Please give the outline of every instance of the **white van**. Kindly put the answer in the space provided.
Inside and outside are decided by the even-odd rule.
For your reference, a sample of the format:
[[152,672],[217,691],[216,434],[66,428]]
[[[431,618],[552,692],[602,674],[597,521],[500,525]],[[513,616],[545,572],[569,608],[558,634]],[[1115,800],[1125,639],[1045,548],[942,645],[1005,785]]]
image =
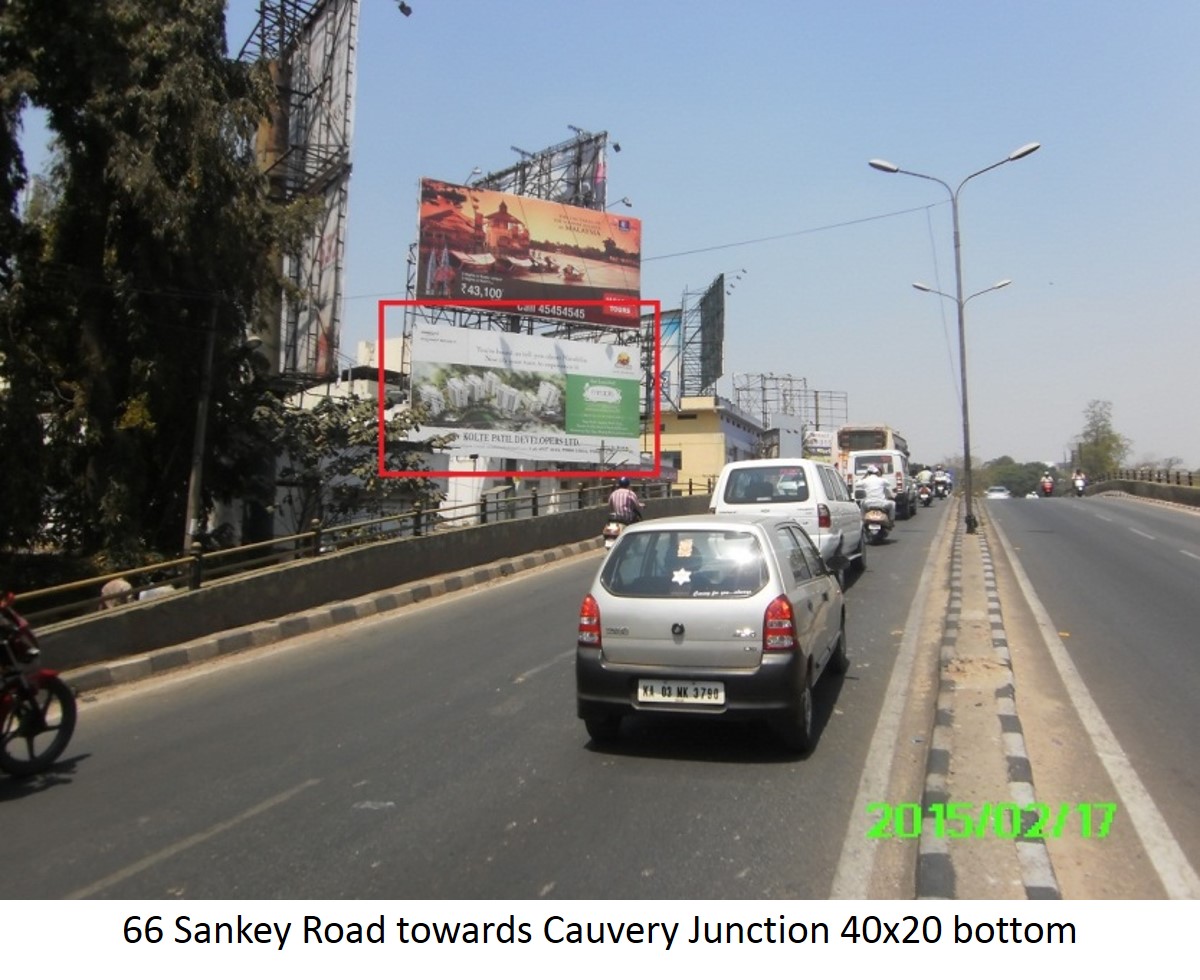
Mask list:
[[848,464],[851,480],[855,482],[865,476],[868,466],[875,465],[880,470],[880,475],[890,483],[896,503],[896,516],[901,519],[908,519],[915,513],[916,503],[916,489],[915,482],[909,474],[909,464],[907,456],[897,450],[862,450],[849,453]]
[[832,465],[804,458],[750,459],[726,464],[719,475],[710,504],[710,512],[718,514],[751,513],[778,514],[795,520],[803,527],[826,560],[839,552],[854,563],[859,570],[866,568],[866,548],[861,509],[853,499],[843,479]]

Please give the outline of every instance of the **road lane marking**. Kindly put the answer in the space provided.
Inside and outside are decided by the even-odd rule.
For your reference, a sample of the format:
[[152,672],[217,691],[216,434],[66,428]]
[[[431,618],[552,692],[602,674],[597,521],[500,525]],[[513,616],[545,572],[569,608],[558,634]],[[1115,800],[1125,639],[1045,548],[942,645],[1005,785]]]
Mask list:
[[1128,528],[1131,532],[1149,540],[1158,540],[1155,536],[1140,530],[1136,528]]
[[[935,575],[922,575],[910,608],[877,723],[867,754],[856,797],[848,820],[846,833],[831,887],[830,899],[865,899],[869,893],[879,841],[868,837],[874,819],[868,808],[870,801],[887,799],[892,767],[915,664],[921,621]],[[940,555],[954,509],[945,508],[938,532],[929,554]]]
[[1200,555],[1195,554],[1189,551],[1181,549],[1180,553],[1188,557],[1196,560],[1200,560]]
[[1045,607],[1040,602],[1004,532],[993,522],[992,526],[1008,556],[1013,573],[1032,613],[1074,707],[1091,740],[1094,751],[1105,768],[1169,898],[1176,899],[1200,899],[1200,877],[1190,864],[1185,854],[1089,692],[1069,653],[1059,637]]
[[65,899],[85,899],[97,894],[179,854],[207,841],[218,835],[262,814],[286,802],[303,791],[319,783],[319,779],[313,778],[262,802],[225,821],[183,839],[153,854],[147,856],[88,886],[66,895]]
[[534,667],[520,674],[514,679],[513,684],[519,684],[523,683],[528,679],[540,673],[557,665],[566,659],[574,656],[576,652],[576,648],[572,648],[557,655],[550,660],[544,663]]

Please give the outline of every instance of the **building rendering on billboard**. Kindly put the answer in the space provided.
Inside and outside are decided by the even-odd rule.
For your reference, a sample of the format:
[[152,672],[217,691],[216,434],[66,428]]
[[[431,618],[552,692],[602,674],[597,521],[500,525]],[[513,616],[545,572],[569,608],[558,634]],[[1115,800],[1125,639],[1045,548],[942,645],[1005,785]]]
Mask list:
[[572,341],[500,332],[417,324],[412,337],[412,404],[426,410],[430,420],[420,426],[421,437],[453,436],[447,452],[553,462],[581,462],[607,467],[638,464],[640,457],[639,385],[643,373],[637,344],[621,345]]
[[[421,183],[416,299],[500,301],[520,315],[613,327],[639,328],[640,316],[641,219],[472,186],[457,185],[426,178]],[[579,300],[598,301],[592,305],[571,305]],[[529,301],[513,308],[510,302]]]

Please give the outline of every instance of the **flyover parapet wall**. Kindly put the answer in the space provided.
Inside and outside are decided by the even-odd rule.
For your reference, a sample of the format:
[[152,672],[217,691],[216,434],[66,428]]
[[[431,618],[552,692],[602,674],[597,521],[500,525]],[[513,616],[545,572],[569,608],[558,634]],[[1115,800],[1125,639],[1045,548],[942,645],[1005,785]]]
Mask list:
[[[602,507],[435,532],[422,537],[380,542],[222,580],[196,590],[131,604],[38,631],[46,664],[63,671],[160,649],[233,628],[280,618],[306,609],[350,599],[426,578],[599,537],[607,510]],[[662,517],[700,513],[708,509],[707,495],[646,500],[646,517]]]

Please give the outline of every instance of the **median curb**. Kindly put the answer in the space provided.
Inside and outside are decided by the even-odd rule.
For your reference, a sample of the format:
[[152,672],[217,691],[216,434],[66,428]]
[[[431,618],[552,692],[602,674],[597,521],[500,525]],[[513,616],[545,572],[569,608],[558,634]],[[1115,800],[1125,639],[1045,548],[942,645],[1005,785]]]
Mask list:
[[[1027,807],[1036,801],[1032,768],[1017,707],[1015,679],[986,526],[976,533],[971,558],[978,561],[980,568],[971,570],[971,587],[964,587],[965,531],[956,523],[950,554],[949,592],[940,645],[938,687],[934,724],[928,753],[921,810],[925,818],[918,842],[915,896],[920,899],[984,898],[990,895],[961,894],[962,875],[956,868],[954,842],[937,832],[932,807],[943,810],[953,799],[956,770],[961,773],[964,762],[955,754],[956,730],[965,719],[956,719],[956,707],[962,707],[969,689],[958,682],[956,673],[965,660],[983,664],[990,670],[996,733],[1005,780],[1003,788],[995,785],[995,799],[984,803]],[[1034,814],[1021,812],[1021,825],[1012,829],[1016,873],[1026,899],[1060,899],[1062,894],[1043,838],[1028,836]],[[964,631],[964,620],[974,624],[986,621],[986,637],[968,636]],[[969,883],[970,891],[982,887],[978,881]],[[992,869],[1001,878],[1000,868]],[[989,650],[980,649],[981,641]]]
[[243,652],[396,610],[451,593],[477,587],[558,561],[601,549],[602,540],[594,538],[413,582],[394,588],[313,608],[277,619],[235,628],[180,644],[117,660],[64,671],[61,676],[80,694],[141,680],[229,655]]

